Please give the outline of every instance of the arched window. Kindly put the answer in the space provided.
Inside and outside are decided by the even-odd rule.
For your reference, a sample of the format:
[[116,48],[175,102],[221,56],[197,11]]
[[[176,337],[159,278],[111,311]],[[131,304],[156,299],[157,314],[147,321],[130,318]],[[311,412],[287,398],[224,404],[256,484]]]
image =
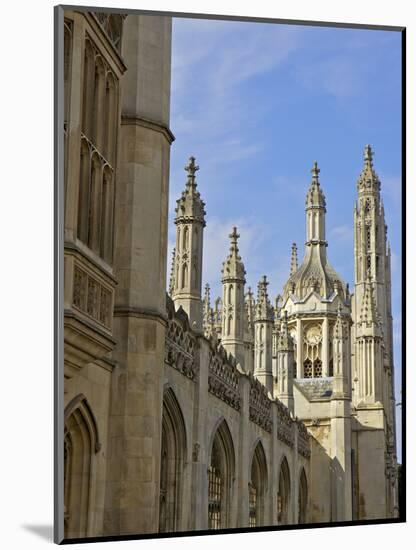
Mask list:
[[100,255],[107,263],[111,264],[113,255],[113,222],[114,196],[113,173],[108,165],[104,168],[103,175],[102,198],[101,206],[102,228],[100,244]]
[[188,226],[185,226],[183,233],[183,240],[182,247],[183,251],[187,250],[188,246],[189,230]]
[[312,378],[313,371],[312,370],[312,362],[309,358],[304,361],[304,378]]
[[102,188],[103,168],[101,160],[98,154],[94,153],[91,160],[91,194],[90,196],[88,226],[88,247],[98,254],[100,253],[101,230],[102,230],[101,218],[102,214]]
[[102,155],[104,151],[105,127],[104,123],[105,121],[105,115],[104,115],[106,104],[105,105],[106,86],[105,69],[102,57],[100,55],[96,55],[95,60],[95,75],[94,96],[93,117],[94,121],[93,126],[93,136],[92,140],[97,148]]
[[188,283],[188,266],[186,263],[183,265],[182,272],[182,288],[184,288]]
[[228,300],[227,304],[230,305],[232,304],[232,298],[233,286],[231,283],[230,286],[228,288]]
[[249,485],[249,527],[254,527],[264,525],[264,520],[265,496],[267,488],[267,465],[264,450],[261,442],[258,442],[253,455],[250,480]]
[[80,175],[80,180],[78,202],[78,216],[77,235],[80,240],[86,244],[88,239],[88,224],[91,194],[91,171],[90,167],[91,157],[90,147],[86,139],[82,139],[81,144]]
[[321,359],[317,358],[314,362],[313,367],[313,374],[315,378],[321,378],[322,376],[322,363]]
[[232,485],[234,476],[235,462],[234,448],[231,435],[227,423],[223,420],[217,430],[213,440],[208,471],[208,525],[209,529],[217,529],[230,527],[230,512],[232,492]]
[[84,395],[80,394],[71,401],[65,409],[64,454],[64,529],[66,538],[73,538],[84,537],[88,535],[91,521],[91,515],[94,509],[94,504],[92,496],[94,463],[95,453],[99,451],[100,447],[97,425],[94,416]]
[[300,476],[299,485],[298,508],[298,524],[305,524],[307,521],[307,508],[308,494],[307,481],[305,471],[303,467]]
[[85,47],[84,66],[83,89],[82,123],[82,132],[92,141],[93,129],[94,96],[95,78],[95,53],[90,40],[86,38]]
[[286,458],[284,457],[281,464],[279,477],[277,509],[278,513],[278,525],[284,525],[288,524],[289,520],[289,516],[290,488],[290,475],[288,463]]
[[183,484],[183,475],[186,453],[186,433],[184,419],[179,405],[172,389],[165,391],[163,402],[162,425],[161,452],[160,478],[159,515],[159,532],[172,532],[180,529],[181,507]]
[[115,139],[117,128],[117,87],[115,79],[112,73],[108,71],[106,78],[105,112],[106,116],[105,133],[105,154],[110,163],[114,166],[115,160]]

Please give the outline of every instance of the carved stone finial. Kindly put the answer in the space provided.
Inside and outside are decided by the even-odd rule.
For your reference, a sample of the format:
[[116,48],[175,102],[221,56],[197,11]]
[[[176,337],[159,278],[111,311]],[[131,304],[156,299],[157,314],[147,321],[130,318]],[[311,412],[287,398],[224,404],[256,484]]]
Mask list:
[[318,167],[317,161],[314,161],[313,167],[311,171],[312,175],[312,179],[315,183],[319,184],[319,176],[320,170]]
[[172,253],[172,259],[170,276],[169,287],[169,292],[170,296],[173,296],[174,291],[175,287],[175,259],[176,249],[174,246]]
[[365,162],[370,164],[371,165],[373,160],[373,156],[374,154],[370,145],[368,143],[365,147],[364,154],[364,160]]
[[237,232],[237,228],[233,226],[233,230],[231,234],[229,234],[229,239],[230,237],[232,246],[233,246],[237,247],[237,241],[240,236]]
[[188,173],[188,180],[192,183],[194,182],[195,174],[199,169],[199,166],[195,164],[195,158],[196,157],[192,156],[189,158],[189,162],[188,165],[184,168]]

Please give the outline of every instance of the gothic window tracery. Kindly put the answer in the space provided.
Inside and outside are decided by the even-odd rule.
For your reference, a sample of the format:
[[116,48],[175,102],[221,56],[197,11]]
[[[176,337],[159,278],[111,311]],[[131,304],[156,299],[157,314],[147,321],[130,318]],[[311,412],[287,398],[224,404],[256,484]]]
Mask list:
[[289,520],[289,511],[290,489],[290,475],[288,463],[285,456],[281,464],[279,476],[278,497],[277,503],[278,513],[278,525],[284,525],[288,524]]
[[308,492],[307,481],[305,471],[302,467],[299,484],[298,505],[298,523],[303,524],[307,523],[307,512]]
[[66,537],[83,537],[87,535],[88,517],[91,509],[94,505],[92,498],[93,474],[95,453],[99,450],[99,441],[97,427],[90,408],[84,396],[80,394],[69,403],[65,410],[64,457],[64,524]]
[[304,342],[304,353],[303,355],[304,359],[303,363],[304,375],[303,373],[304,378],[319,378],[323,376],[322,363],[322,329],[320,325],[316,323],[305,327]]
[[216,431],[213,441],[208,471],[208,528],[214,530],[229,527],[229,521],[232,492],[232,483],[234,475],[235,465],[235,460],[234,449],[230,432],[225,420],[223,420]]
[[113,232],[115,149],[118,126],[118,80],[89,36],[86,34],[84,53],[82,91],[81,144],[77,233],[79,239],[108,263],[112,264],[113,250]]
[[185,425],[181,410],[172,389],[168,389],[165,393],[163,401],[161,449],[160,472],[159,501],[159,532],[170,532],[177,531],[180,525],[183,483],[183,477],[185,464],[186,450],[186,434]]
[[263,525],[264,519],[264,513],[265,497],[267,486],[267,471],[266,460],[263,448],[260,442],[257,445],[253,456],[251,468],[251,475],[249,485],[249,526],[252,527]]

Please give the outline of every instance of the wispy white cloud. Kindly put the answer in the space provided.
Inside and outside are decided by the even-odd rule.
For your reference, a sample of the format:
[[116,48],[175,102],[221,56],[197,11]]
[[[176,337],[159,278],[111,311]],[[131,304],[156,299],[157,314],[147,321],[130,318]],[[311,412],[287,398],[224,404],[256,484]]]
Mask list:
[[[245,83],[278,67],[299,47],[301,31],[291,27],[234,22],[174,19],[173,34],[172,80],[172,129],[181,142],[191,138],[199,156],[219,162],[231,162],[254,156],[263,149],[263,144],[253,140],[249,127],[264,117],[275,105],[243,96]],[[181,151],[181,143],[176,143],[175,149]]]
[[352,241],[353,237],[353,229],[352,224],[350,225],[342,225],[331,228],[329,232],[332,237],[339,242],[348,242]]
[[338,99],[343,99],[358,95],[362,86],[362,82],[360,78],[360,74],[351,57],[345,58],[339,55],[334,55],[333,57],[316,62],[311,65],[302,65],[297,74],[299,80],[307,90],[318,92],[323,92]]

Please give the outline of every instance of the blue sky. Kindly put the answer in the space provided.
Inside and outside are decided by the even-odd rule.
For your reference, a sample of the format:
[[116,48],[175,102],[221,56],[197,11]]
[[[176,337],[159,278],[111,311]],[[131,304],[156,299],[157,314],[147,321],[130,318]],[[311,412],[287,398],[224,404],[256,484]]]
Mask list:
[[[289,274],[291,244],[296,241],[302,261],[305,238],[304,200],[311,177],[310,170],[315,159],[321,168],[320,181],[327,200],[327,233],[329,260],[353,290],[353,205],[357,195],[356,181],[363,164],[364,145],[370,142],[375,152],[374,165],[380,177],[392,254],[394,336],[396,399],[401,402],[401,39],[397,32],[326,28],[215,20],[173,19],[171,127],[176,139],[171,148],[169,254],[169,263],[175,237],[174,208],[186,181],[185,165],[189,156],[194,154],[200,167],[197,177],[199,190],[206,203],[203,285],[209,281],[212,299],[221,294],[220,278],[222,262],[228,254],[230,229],[236,225],[240,234],[240,251],[247,273],[247,283],[256,293],[258,280],[265,273],[270,281],[269,292],[272,299],[280,292]],[[398,449],[400,458],[400,433],[398,433]],[[398,406],[397,413],[399,425],[401,410]]]

